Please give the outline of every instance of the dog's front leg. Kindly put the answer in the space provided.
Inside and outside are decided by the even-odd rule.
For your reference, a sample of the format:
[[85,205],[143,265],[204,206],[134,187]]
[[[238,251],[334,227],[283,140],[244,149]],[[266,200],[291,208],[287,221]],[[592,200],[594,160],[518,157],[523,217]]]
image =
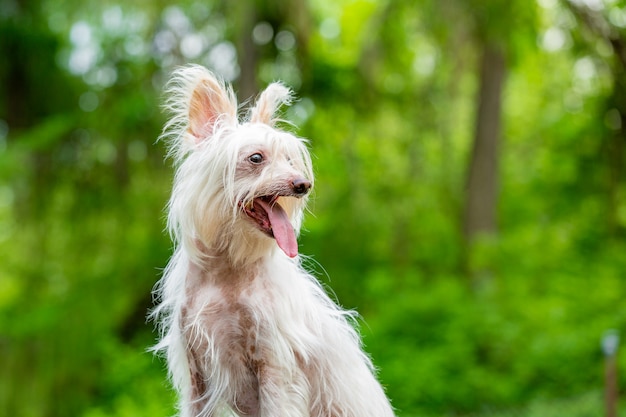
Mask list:
[[215,396],[211,391],[211,387],[206,377],[206,371],[211,364],[207,362],[210,358],[204,353],[209,350],[210,342],[206,336],[198,327],[196,321],[192,319],[187,305],[181,309],[180,323],[181,331],[181,343],[184,353],[180,356],[186,358],[186,364],[181,363],[178,365],[182,368],[186,367],[188,371],[188,377],[186,387],[182,390],[181,417],[213,417],[216,403]]
[[259,417],[309,417],[309,387],[300,369],[294,370],[269,361],[260,361],[256,366],[257,375],[259,387]]
[[181,417],[212,417],[212,415],[206,407],[209,394],[207,390],[207,382],[202,373],[202,365],[197,352],[192,346],[188,345],[186,353],[189,372],[189,388],[185,396],[182,413]]

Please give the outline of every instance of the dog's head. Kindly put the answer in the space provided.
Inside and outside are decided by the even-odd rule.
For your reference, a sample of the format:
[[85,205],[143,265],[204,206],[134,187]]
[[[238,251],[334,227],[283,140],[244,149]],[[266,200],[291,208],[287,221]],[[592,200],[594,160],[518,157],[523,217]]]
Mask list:
[[310,157],[304,140],[277,128],[275,113],[282,104],[290,103],[291,91],[279,83],[272,83],[260,96],[243,122],[239,120],[236,100],[231,88],[226,86],[207,70],[199,66],[188,66],[175,71],[166,91],[168,95],[166,106],[173,116],[164,128],[164,136],[169,139],[170,151],[178,166],[173,192],[169,207],[169,226],[175,237],[191,251],[199,255],[199,247],[208,248],[211,252],[227,253],[235,263],[242,263],[259,258],[277,245],[290,257],[298,255],[296,237],[300,227],[303,212],[313,179]]

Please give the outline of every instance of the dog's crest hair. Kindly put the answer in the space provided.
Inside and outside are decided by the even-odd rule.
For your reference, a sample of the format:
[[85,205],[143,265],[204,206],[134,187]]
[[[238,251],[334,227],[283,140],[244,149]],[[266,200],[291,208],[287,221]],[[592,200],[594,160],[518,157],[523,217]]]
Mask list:
[[360,338],[354,327],[356,314],[342,309],[331,300],[317,281],[301,265],[296,242],[313,177],[310,158],[305,140],[276,128],[278,108],[293,101],[291,90],[279,83],[273,83],[264,90],[241,120],[234,91],[202,66],[192,65],[177,69],[167,85],[165,108],[171,115],[160,137],[167,142],[176,170],[172,194],[168,204],[168,227],[175,244],[174,254],[155,289],[155,298],[159,303],[151,314],[160,331],[160,342],[152,349],[165,355],[171,380],[179,393],[180,417],[215,417],[248,415],[258,417],[393,417],[393,412],[382,388],[375,378],[373,364],[361,348]]

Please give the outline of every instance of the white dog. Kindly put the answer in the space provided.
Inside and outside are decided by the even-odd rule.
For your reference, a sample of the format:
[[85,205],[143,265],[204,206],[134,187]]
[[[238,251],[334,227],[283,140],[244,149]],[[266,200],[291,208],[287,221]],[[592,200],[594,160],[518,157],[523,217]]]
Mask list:
[[375,376],[371,361],[362,350],[359,335],[354,329],[354,313],[342,310],[329,298],[316,280],[300,266],[296,239],[313,179],[310,157],[304,140],[275,128],[275,112],[281,104],[290,102],[291,92],[279,83],[271,84],[260,96],[244,122],[239,121],[234,93],[202,66],[187,66],[176,71],[168,85],[166,106],[173,116],[163,129],[177,168],[169,206],[168,225],[176,245],[174,254],[156,291],[160,303],[153,313],[163,337],[154,350],[165,352],[171,377],[180,395],[180,416],[185,417],[250,416],[263,417],[392,417],[392,408]]

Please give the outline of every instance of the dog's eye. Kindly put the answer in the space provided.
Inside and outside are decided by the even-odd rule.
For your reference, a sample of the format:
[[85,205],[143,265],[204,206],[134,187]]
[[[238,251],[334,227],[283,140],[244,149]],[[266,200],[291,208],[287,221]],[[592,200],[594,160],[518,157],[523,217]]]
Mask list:
[[251,154],[248,158],[249,161],[254,164],[259,164],[263,162],[264,158],[262,154],[258,153]]

